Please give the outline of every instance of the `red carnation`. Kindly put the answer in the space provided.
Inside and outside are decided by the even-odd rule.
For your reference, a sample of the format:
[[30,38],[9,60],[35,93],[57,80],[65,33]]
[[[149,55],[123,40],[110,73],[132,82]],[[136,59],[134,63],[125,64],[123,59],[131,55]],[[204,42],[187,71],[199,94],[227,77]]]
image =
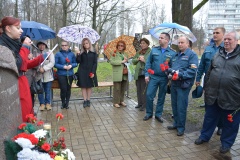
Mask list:
[[89,74],[90,79],[91,78],[95,75],[91,72]]
[[42,121],[38,121],[37,124],[37,126],[41,126],[45,123]]
[[160,67],[161,71],[165,71],[165,65],[164,64],[160,64]]
[[61,146],[62,149],[65,149],[66,148],[66,144],[64,143],[62,143]]
[[20,129],[24,129],[22,128],[26,127],[26,123],[21,123],[23,124],[20,124],[18,128]]
[[41,147],[43,150],[47,152],[50,151],[51,147],[50,148],[50,144],[46,143],[44,143]]
[[57,113],[59,114],[56,114],[56,118],[59,119],[63,119],[64,117],[61,113]]
[[232,114],[228,114],[228,120],[229,122],[233,122],[233,118]]
[[172,80],[177,80],[178,78],[178,73],[174,73],[173,78],[172,76]]
[[150,69],[148,69],[148,73],[153,75],[154,74],[154,70]]
[[66,128],[62,126],[58,129],[62,132],[65,132],[66,130]]
[[49,152],[50,157],[54,159],[54,158],[56,155],[56,153],[52,151]]
[[67,63],[70,63],[70,60],[67,58],[65,59]]

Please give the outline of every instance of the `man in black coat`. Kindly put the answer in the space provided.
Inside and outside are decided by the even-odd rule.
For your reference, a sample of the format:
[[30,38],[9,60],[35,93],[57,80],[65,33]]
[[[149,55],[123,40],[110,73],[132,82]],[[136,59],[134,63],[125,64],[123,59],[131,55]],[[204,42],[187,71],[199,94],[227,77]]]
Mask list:
[[236,139],[238,132],[240,120],[240,98],[239,100],[240,94],[240,62],[240,47],[238,44],[238,33],[233,31],[225,34],[224,39],[224,47],[220,49],[216,54],[212,60],[211,64],[208,71],[206,75],[204,87],[205,89],[205,93],[206,111],[203,124],[203,127],[201,131],[201,135],[199,137],[195,142],[196,145],[199,145],[205,142],[209,141],[214,131],[220,116],[223,116],[223,126],[221,138],[220,137],[221,143],[220,152],[225,153],[229,152]]

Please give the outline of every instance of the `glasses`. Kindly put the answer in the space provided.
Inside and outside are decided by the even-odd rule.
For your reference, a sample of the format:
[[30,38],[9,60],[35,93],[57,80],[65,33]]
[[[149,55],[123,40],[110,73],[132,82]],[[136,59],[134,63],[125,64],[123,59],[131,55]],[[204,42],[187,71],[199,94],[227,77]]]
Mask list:
[[213,32],[213,34],[220,34],[220,32]]
[[124,47],[124,45],[118,45],[118,47],[121,46],[119,47]]
[[69,46],[67,45],[61,45],[62,47],[65,46]]

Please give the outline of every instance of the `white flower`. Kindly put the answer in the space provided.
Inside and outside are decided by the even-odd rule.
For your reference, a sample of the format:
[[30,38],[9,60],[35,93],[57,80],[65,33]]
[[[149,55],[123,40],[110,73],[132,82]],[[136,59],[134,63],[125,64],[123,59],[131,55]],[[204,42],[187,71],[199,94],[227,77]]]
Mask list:
[[32,160],[32,150],[28,148],[23,148],[23,150],[17,153],[19,154],[17,154],[18,160]]
[[61,152],[64,153],[68,155],[68,160],[75,160],[76,157],[74,156],[73,152],[70,151],[70,149],[66,149]]
[[23,148],[32,148],[35,146],[31,144],[33,143],[28,139],[24,138],[18,138],[14,141],[17,143]]
[[25,148],[17,154],[18,160],[53,160],[50,156],[49,154],[45,153],[39,152],[36,150],[32,150],[28,148]]
[[32,160],[53,160],[48,153],[46,153],[38,152],[37,150],[33,150],[32,153]]
[[47,132],[46,130],[41,129],[39,130],[38,130],[33,133],[32,133],[35,137],[39,139],[40,138],[44,138],[46,136]]

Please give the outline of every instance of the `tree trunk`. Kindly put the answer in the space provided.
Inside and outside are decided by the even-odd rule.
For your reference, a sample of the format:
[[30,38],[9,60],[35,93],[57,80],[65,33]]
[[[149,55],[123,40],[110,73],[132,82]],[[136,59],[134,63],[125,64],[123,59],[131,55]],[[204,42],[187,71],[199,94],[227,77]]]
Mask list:
[[14,17],[18,18],[18,0],[16,0],[15,3],[15,10]]
[[193,5],[193,1],[191,0],[172,0],[172,22],[173,22],[186,26],[191,30],[192,29],[192,25],[193,11],[192,12]]

